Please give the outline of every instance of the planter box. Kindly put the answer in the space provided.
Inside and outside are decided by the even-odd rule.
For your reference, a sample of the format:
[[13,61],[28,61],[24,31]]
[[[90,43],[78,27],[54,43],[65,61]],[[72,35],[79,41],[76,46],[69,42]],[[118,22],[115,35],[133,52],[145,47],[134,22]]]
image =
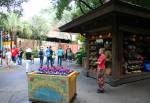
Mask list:
[[77,72],[73,72],[70,75],[66,76],[61,76],[51,75],[41,74],[29,73],[28,76],[28,84],[29,96],[30,100],[39,101],[54,103],[69,103],[74,96],[75,96],[76,92],[76,79],[78,74]]

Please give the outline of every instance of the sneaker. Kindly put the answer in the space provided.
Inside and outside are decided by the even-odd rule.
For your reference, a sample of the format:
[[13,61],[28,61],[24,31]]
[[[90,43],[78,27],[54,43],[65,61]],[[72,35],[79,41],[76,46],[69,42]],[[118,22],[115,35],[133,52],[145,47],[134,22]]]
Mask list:
[[100,93],[104,93],[104,90],[100,90]]
[[104,93],[104,90],[97,89],[97,93]]

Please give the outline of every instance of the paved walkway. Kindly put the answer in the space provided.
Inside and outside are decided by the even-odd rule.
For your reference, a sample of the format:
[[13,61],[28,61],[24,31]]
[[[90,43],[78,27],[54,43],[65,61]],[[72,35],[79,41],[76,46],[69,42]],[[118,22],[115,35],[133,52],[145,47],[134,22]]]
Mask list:
[[[112,87],[107,84],[106,85],[106,92],[102,94],[98,94],[96,93],[97,87],[96,80],[91,78],[86,77],[83,75],[81,67],[77,66],[79,65],[72,64],[71,67],[75,70],[80,72],[80,74],[77,80],[77,96],[73,103],[149,103],[150,101],[150,97],[149,99],[150,93],[150,79],[140,81],[127,84],[121,85],[117,87]],[[5,68],[0,67],[0,103],[30,103],[28,99],[28,90],[27,85],[28,87],[26,74],[23,66],[13,66],[13,68],[9,70]],[[34,68],[37,68],[38,64],[36,60],[35,64],[31,65],[33,69]]]

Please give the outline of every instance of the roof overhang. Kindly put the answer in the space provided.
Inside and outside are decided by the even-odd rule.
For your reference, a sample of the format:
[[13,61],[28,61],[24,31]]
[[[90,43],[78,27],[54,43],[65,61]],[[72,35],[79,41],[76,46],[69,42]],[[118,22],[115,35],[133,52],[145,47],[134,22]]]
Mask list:
[[60,27],[59,26],[60,31],[67,32],[73,32],[88,33],[94,30],[99,29],[100,25],[107,29],[111,28],[111,26],[103,22],[109,22],[109,24],[112,23],[111,18],[113,13],[124,14],[130,15],[142,18],[149,19],[150,19],[150,9],[139,6],[129,3],[118,0],[111,0],[111,1],[90,12],[86,15],[84,15],[76,19],[75,19],[68,23]]

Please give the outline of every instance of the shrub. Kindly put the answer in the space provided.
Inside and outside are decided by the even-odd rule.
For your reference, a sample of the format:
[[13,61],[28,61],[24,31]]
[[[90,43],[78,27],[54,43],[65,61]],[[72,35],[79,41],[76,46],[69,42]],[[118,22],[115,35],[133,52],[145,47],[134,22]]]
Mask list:
[[36,48],[34,51],[33,49],[33,54],[34,58],[38,58],[38,50]]
[[80,49],[75,55],[75,59],[78,64],[82,64],[82,58],[85,57],[86,57],[86,53],[84,48],[80,48]]

